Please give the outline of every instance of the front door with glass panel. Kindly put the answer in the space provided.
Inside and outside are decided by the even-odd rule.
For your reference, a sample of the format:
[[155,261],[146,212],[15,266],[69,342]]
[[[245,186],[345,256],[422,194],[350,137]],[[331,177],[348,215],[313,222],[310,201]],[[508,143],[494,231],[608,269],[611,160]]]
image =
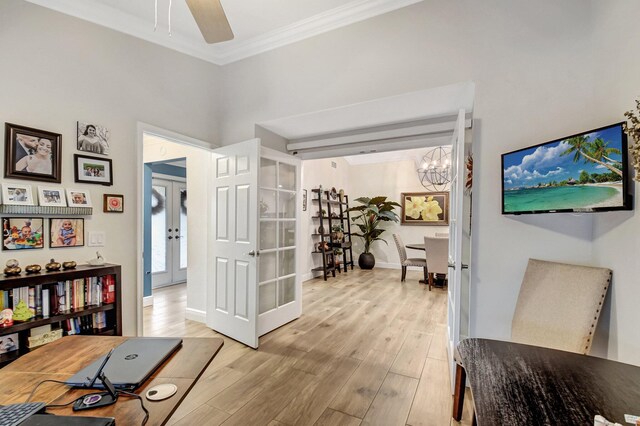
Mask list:
[[185,182],[153,178],[152,185],[152,215],[151,219],[152,233],[152,288],[156,288],[186,281],[187,275],[187,191]]
[[298,213],[297,206],[302,205],[299,197],[300,189],[300,160],[288,155],[262,147],[261,151],[259,185],[260,189],[259,202],[260,255],[259,260],[259,307],[258,334],[262,335],[301,316],[301,281],[297,272],[297,261],[296,250],[298,246],[297,239],[299,233],[297,217]]

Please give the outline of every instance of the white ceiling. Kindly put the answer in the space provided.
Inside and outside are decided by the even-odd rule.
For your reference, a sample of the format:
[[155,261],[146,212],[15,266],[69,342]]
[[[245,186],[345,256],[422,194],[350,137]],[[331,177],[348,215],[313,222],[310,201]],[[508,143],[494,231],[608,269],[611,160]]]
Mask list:
[[[211,45],[206,44],[184,0],[158,0],[158,26],[154,33],[155,0],[26,0],[32,3],[92,22],[220,65],[230,63],[263,52],[407,6],[424,0],[300,0],[221,0],[224,9],[235,36],[234,40]],[[169,2],[172,1],[171,14],[171,37],[168,33]]]

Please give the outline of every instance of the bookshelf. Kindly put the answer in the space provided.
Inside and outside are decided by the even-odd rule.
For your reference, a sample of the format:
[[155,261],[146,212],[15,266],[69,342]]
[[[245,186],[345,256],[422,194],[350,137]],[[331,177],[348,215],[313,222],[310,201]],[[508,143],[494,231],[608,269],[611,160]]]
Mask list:
[[[8,277],[0,276],[0,286],[3,308],[14,308],[15,302],[25,294],[29,295],[25,301],[30,308],[35,308],[37,314],[24,322],[15,320],[12,326],[0,327],[0,339],[5,340],[9,336],[17,333],[19,350],[0,354],[0,367],[7,364],[30,351],[28,344],[31,331],[37,327],[50,327],[60,335],[77,334],[122,335],[121,278],[121,266],[112,264],[100,266],[79,265],[74,269],[40,273]],[[47,316],[45,304],[49,311]],[[29,297],[33,292],[33,298]]]
[[[345,273],[350,265],[352,270],[354,266],[352,251],[350,221],[348,196],[346,194],[339,200],[331,196],[329,191],[319,189],[312,189],[312,193],[316,194],[316,198],[312,199],[313,203],[317,204],[317,210],[312,219],[317,220],[320,228],[324,231],[321,233],[313,233],[312,236],[317,237],[322,244],[327,243],[327,248],[318,248],[318,241],[314,245],[313,254],[320,254],[322,258],[322,265],[312,269],[312,272],[322,272],[325,282],[330,272],[334,278],[336,271],[340,272],[342,267]],[[334,228],[338,226],[342,236],[338,238]],[[342,261],[338,262],[339,257],[342,257]],[[335,253],[339,250],[340,254]]]

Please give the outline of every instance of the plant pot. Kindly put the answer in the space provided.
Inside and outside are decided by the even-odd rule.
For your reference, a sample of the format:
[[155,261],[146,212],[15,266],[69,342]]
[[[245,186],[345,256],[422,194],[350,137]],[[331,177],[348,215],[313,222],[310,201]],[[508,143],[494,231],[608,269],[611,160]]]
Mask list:
[[358,259],[358,264],[361,269],[368,269],[366,270],[372,269],[375,265],[375,258],[373,254],[371,253],[361,253]]

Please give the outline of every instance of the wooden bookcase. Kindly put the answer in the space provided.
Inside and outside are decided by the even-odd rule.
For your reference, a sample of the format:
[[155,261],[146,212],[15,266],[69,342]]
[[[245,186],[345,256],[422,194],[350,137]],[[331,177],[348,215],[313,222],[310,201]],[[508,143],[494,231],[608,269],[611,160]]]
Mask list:
[[[86,304],[84,307],[54,312],[50,301],[50,315],[46,317],[42,316],[36,316],[24,321],[14,321],[12,326],[0,327],[0,338],[18,332],[19,340],[19,350],[0,354],[0,367],[29,352],[27,345],[31,329],[45,325],[50,324],[52,329],[64,328],[66,321],[72,319],[86,317],[85,322],[92,319],[93,314],[105,312],[105,326],[99,330],[87,327],[79,333],[81,334],[122,335],[121,277],[121,266],[112,264],[106,264],[102,266],[79,265],[75,269],[31,274],[27,275],[24,272],[18,276],[8,277],[4,276],[0,277],[0,290],[7,291],[27,287],[49,289],[50,299],[56,295],[55,291],[56,284],[63,282],[94,277],[101,277],[112,276],[115,288],[114,303],[102,303],[103,297],[100,293],[100,303],[96,305]],[[6,307],[11,307],[11,299]],[[67,334],[66,330],[63,334]]]
[[[318,248],[318,241],[315,241],[312,253],[322,255],[322,265],[312,269],[312,272],[322,272],[325,282],[330,273],[334,278],[336,275],[336,271],[340,272],[342,267],[345,273],[350,265],[352,270],[354,266],[352,251],[350,219],[348,197],[346,194],[340,201],[331,197],[329,191],[318,189],[312,189],[312,193],[317,196],[311,200],[318,209],[311,219],[316,220],[323,232],[316,232],[311,235],[315,237],[319,237],[319,242],[327,243],[328,249]],[[342,230],[343,234],[342,238],[338,239],[334,238],[333,227],[338,224]],[[338,248],[342,253],[339,255],[334,253]],[[341,263],[337,264],[338,257],[342,257]]]

